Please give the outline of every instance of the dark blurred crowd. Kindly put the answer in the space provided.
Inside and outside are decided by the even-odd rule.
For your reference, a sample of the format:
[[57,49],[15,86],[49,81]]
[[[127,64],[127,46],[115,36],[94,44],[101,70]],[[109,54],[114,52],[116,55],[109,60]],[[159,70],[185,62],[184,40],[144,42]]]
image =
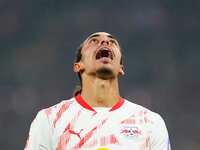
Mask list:
[[0,0],[0,7],[0,104],[0,148],[8,150],[19,150],[24,148],[28,134],[30,125],[35,116],[39,110],[46,108],[59,102],[64,99],[68,99],[72,97],[73,90],[79,83],[77,76],[72,70],[76,50],[80,43],[90,34],[97,31],[104,31],[112,34],[117,37],[122,48],[123,58],[123,63],[125,67],[125,76],[121,77],[119,82],[121,96],[131,101],[144,106],[160,114],[164,119],[167,126],[171,141],[172,149],[177,150],[200,150],[200,124],[199,109],[200,103],[199,99],[200,95],[200,7],[200,0],[167,1],[131,0],[123,1],[109,0],[93,1],[40,0]]

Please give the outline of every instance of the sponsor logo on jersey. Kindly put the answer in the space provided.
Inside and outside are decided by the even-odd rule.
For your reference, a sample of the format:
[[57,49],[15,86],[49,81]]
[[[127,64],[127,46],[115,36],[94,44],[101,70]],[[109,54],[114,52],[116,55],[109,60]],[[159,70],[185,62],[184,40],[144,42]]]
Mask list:
[[81,129],[80,132],[76,132],[72,130],[68,130],[69,133],[72,134],[76,135],[80,140],[81,138],[80,134],[83,129]]
[[124,134],[125,137],[131,140],[136,139],[140,136],[138,135],[141,135],[141,131],[137,129],[139,128],[137,127],[123,126],[125,127],[121,130],[121,134]]

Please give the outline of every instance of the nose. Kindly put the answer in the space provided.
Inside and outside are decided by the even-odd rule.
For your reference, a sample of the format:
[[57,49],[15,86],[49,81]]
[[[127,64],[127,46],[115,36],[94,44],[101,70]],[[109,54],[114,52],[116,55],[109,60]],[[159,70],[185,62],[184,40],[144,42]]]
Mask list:
[[102,39],[101,44],[105,44],[109,45],[109,41],[105,40],[103,40]]

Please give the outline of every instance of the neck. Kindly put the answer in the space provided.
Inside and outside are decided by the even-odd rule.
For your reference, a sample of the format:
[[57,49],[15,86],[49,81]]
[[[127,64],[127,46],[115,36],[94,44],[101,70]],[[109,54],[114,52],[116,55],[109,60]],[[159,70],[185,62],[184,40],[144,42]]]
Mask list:
[[104,80],[96,77],[91,78],[91,77],[89,78],[84,78],[83,81],[82,91],[81,95],[84,100],[87,103],[92,107],[111,107],[115,105],[119,100],[120,98],[118,84],[118,80],[117,78],[108,80]]

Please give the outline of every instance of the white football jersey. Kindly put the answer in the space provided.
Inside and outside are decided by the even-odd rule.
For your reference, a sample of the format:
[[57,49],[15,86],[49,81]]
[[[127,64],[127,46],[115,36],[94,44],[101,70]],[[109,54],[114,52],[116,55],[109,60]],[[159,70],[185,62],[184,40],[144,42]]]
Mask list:
[[169,137],[164,121],[159,115],[141,106],[137,105],[122,98],[119,101],[113,108],[92,108],[83,100],[79,94],[74,98],[62,102],[49,108],[40,111],[32,122],[29,134],[25,148],[25,150],[170,150]]

